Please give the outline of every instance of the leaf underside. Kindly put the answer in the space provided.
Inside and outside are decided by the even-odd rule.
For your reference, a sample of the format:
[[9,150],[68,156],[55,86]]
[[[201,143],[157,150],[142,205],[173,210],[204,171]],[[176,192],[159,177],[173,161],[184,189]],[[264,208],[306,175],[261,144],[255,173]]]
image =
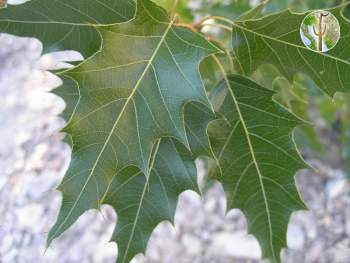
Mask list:
[[[280,262],[280,253],[282,248],[286,246],[286,233],[290,215],[294,211],[306,208],[298,193],[294,180],[294,176],[297,171],[307,167],[297,151],[292,136],[293,129],[303,122],[271,100],[273,92],[244,77],[237,75],[231,75],[227,80],[222,82],[218,88],[225,97],[221,105],[216,105],[223,118],[212,122],[209,127],[209,134],[212,148],[218,163],[217,167],[211,169],[211,176],[222,182],[228,201],[228,209],[237,208],[241,209],[247,219],[249,233],[255,235],[261,246],[264,258],[268,258],[272,262]],[[220,92],[216,92],[218,97]]]

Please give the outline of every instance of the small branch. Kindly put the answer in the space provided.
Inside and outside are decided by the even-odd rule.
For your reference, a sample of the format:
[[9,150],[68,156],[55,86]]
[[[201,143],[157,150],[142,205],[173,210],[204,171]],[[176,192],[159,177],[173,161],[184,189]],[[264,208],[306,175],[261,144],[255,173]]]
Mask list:
[[226,48],[225,47],[225,51],[224,49],[227,59],[229,60],[230,67],[232,74],[234,71],[234,63],[231,55],[229,50]]
[[321,13],[320,16],[325,17],[326,17],[330,14],[329,13],[323,14],[325,13]]
[[313,26],[313,31],[316,36],[320,36],[319,35],[316,31],[315,26]]
[[[217,57],[216,55],[212,55],[212,56],[218,67],[226,83],[229,83],[226,72],[224,68],[224,67],[220,61]],[[228,86],[229,88],[229,85]]]
[[[212,42],[214,42],[218,44],[224,51],[225,55],[229,62],[231,72],[234,72],[234,63],[230,53],[230,50],[227,48],[226,48],[224,43],[217,39],[209,39],[211,38],[207,39]],[[216,63],[218,62],[214,59],[216,62]],[[217,58],[216,55],[215,58]]]
[[195,25],[190,24],[180,23],[176,23],[176,27],[177,26],[183,27],[189,29],[194,32],[197,32],[198,31],[196,27],[193,26]]
[[0,8],[5,8],[7,5],[7,0],[0,0]]

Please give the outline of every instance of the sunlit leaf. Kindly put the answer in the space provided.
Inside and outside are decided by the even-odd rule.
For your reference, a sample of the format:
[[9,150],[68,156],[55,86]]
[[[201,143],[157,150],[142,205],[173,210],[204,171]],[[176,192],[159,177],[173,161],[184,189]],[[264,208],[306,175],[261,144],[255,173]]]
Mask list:
[[[212,53],[218,51],[216,47],[197,34],[174,25],[174,21],[169,19],[165,11],[147,0],[138,0],[137,17],[131,22],[99,27],[98,29],[103,39],[103,45],[101,51],[78,66],[60,74],[66,80],[62,89],[57,90],[56,94],[65,93],[74,82],[78,85],[78,90],[72,91],[72,96],[65,102],[75,104],[67,106],[66,117],[73,112],[64,131],[71,136],[73,144],[72,162],[59,188],[63,195],[62,206],[56,223],[50,231],[48,239],[49,243],[61,234],[76,221],[79,216],[87,210],[93,208],[98,209],[104,202],[108,193],[120,172],[130,166],[136,166],[147,179],[153,170],[152,162],[157,154],[155,145],[161,137],[173,137],[189,148],[191,147],[184,122],[184,109],[187,102],[195,101],[210,109],[209,103],[198,70],[200,60]],[[201,138],[205,135],[191,132]],[[79,92],[79,104],[75,100]],[[202,125],[194,123],[194,127]]]

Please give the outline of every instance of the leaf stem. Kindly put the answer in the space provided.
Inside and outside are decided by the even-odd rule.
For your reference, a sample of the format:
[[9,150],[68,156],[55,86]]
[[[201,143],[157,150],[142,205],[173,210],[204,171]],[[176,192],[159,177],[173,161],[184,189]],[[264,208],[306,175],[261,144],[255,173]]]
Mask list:
[[158,156],[160,141],[161,143],[161,138],[160,138],[156,140],[154,147],[154,152],[153,152],[151,157],[149,161],[149,165],[148,174],[146,175],[147,179],[147,187],[148,191],[150,191],[149,178],[153,169],[156,158],[157,154]]
[[4,8],[7,7],[7,0],[0,0],[0,8]]
[[[234,65],[233,60],[230,53],[229,49],[225,47],[225,46],[221,41],[214,39],[216,40],[210,40],[214,42],[215,42],[222,47],[223,51],[224,51],[225,55],[229,62],[231,72],[233,73],[234,71]],[[222,66],[223,67],[222,63],[218,60],[216,56],[214,57],[219,61]],[[216,63],[218,62],[214,59]]]
[[217,57],[216,55],[212,55],[212,56],[218,67],[220,71],[223,76],[224,79],[226,83],[229,83],[228,78],[227,80],[227,75],[225,70],[224,67],[220,61]]
[[256,157],[255,152],[248,128],[245,120],[242,113],[235,95],[233,91],[230,87],[230,83],[223,66],[216,56],[212,55],[218,66],[223,75],[228,91],[231,96],[237,112],[238,114],[239,120],[244,131],[247,141],[252,160],[254,164],[258,177],[264,201],[269,229],[269,235],[270,247],[272,252],[272,256],[275,262],[276,257],[273,244],[272,243],[273,238],[272,229],[270,210],[267,197],[266,198],[266,193],[265,186],[263,180],[263,176],[261,172],[259,164]]
[[193,25],[184,23],[176,23],[176,27],[177,26],[183,27],[189,29],[194,32],[197,32],[197,27],[196,29]]

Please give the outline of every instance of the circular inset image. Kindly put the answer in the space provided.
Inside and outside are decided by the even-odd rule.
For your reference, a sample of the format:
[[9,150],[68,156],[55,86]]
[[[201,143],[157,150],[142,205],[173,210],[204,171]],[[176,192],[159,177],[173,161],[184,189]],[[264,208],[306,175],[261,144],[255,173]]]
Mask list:
[[316,51],[322,52],[326,52],[335,47],[338,42],[340,38],[340,27],[339,23],[337,19],[334,15],[327,11],[316,11],[306,16],[303,21],[301,26],[300,31],[301,38],[306,47]]

